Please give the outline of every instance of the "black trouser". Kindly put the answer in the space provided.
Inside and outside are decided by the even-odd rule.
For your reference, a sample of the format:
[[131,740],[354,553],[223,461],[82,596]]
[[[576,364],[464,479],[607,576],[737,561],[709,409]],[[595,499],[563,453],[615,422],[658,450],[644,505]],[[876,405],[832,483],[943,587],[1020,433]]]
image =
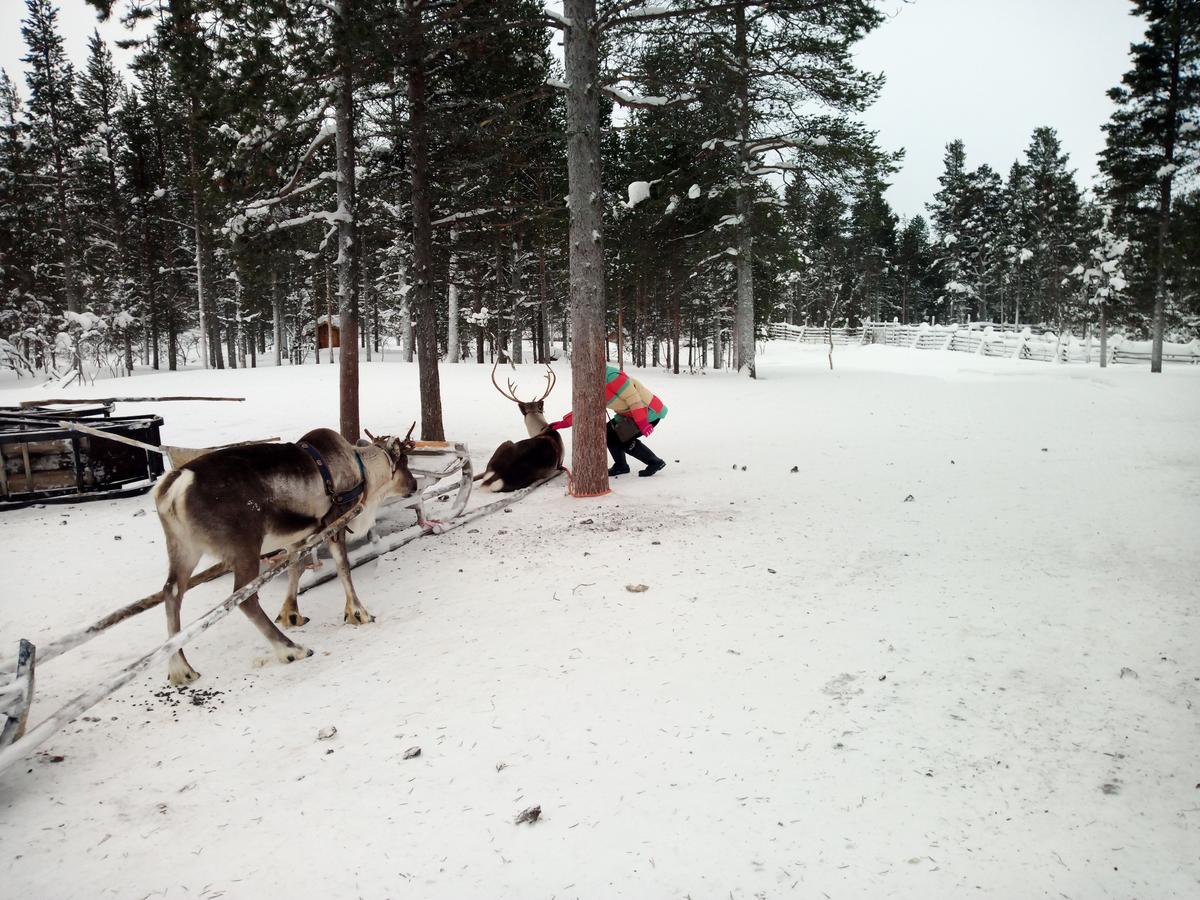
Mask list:
[[[606,441],[608,449],[614,461],[617,466],[627,466],[626,454],[632,456],[647,466],[660,461],[653,451],[649,448],[638,438],[622,444],[617,435],[611,419],[606,426]],[[656,429],[661,426],[662,420],[655,424]]]

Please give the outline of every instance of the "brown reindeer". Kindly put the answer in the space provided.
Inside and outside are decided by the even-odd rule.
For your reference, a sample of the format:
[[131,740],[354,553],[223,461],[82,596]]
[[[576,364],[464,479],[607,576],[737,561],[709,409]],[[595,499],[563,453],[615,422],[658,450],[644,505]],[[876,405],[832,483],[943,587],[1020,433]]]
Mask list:
[[[234,573],[235,591],[258,576],[260,554],[285,548],[291,555],[287,596],[276,623],[300,627],[309,621],[297,610],[296,593],[303,566],[295,547],[361,501],[364,510],[328,541],[346,596],[344,622],[357,625],[374,621],[354,591],[345,545],[346,530],[364,535],[373,524],[380,503],[390,496],[409,497],[418,487],[406,464],[412,441],[387,436],[352,445],[336,432],[324,428],[311,431],[295,444],[253,444],[212,451],[167,474],[157,486],[154,497],[166,540],[170,568],[164,591],[169,636],[179,633],[181,604],[193,569],[204,552],[224,562]],[[239,606],[268,641],[279,661],[290,662],[311,656],[313,652],[291,641],[263,612],[256,593]],[[180,650],[169,661],[169,680],[183,685],[199,677]]]
[[495,379],[498,360],[492,371],[492,383],[502,395],[516,403],[523,417],[530,437],[519,442],[505,441],[496,449],[482,474],[477,477],[483,489],[495,492],[510,492],[526,487],[549,476],[562,467],[563,443],[561,435],[549,426],[544,414],[544,402],[556,384],[556,377],[548,364],[546,377],[547,387],[541,397],[528,402],[520,400],[515,393],[515,385],[509,380],[507,390],[501,388]]

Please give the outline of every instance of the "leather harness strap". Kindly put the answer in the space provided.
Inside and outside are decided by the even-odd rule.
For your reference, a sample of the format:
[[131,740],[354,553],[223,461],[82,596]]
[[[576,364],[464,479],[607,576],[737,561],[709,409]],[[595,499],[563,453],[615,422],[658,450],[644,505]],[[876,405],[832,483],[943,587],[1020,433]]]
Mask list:
[[358,451],[354,450],[354,456],[358,466],[360,477],[359,483],[353,488],[348,491],[340,493],[335,492],[332,476],[325,461],[317,449],[305,441],[300,441],[297,446],[306,451],[316,464],[324,484],[325,491],[331,502],[331,512],[335,518],[354,504],[365,491],[366,481],[365,467]]

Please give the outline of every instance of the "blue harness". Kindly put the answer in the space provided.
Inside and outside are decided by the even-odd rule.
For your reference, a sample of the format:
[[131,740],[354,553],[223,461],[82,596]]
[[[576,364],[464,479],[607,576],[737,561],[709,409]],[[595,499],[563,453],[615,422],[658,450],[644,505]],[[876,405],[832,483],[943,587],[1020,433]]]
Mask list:
[[362,496],[365,490],[366,476],[365,469],[360,455],[356,449],[354,453],[360,475],[360,481],[355,487],[347,491],[340,493],[335,492],[332,476],[326,463],[318,450],[306,441],[301,441],[296,445],[306,451],[316,464],[324,484],[325,491],[331,502],[331,511],[326,515],[327,520],[335,519],[353,506],[356,501]]

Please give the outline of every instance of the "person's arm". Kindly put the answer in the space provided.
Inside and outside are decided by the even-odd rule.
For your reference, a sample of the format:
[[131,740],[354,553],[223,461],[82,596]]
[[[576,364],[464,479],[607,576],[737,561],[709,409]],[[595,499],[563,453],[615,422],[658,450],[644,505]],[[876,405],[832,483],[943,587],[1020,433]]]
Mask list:
[[560,420],[556,422],[550,423],[549,427],[555,430],[559,430],[572,427],[573,423],[573,411],[570,411]]
[[653,431],[653,426],[648,419],[648,407],[637,399],[638,406],[631,406],[626,414],[631,418],[638,427],[641,433],[645,437],[649,437]]

